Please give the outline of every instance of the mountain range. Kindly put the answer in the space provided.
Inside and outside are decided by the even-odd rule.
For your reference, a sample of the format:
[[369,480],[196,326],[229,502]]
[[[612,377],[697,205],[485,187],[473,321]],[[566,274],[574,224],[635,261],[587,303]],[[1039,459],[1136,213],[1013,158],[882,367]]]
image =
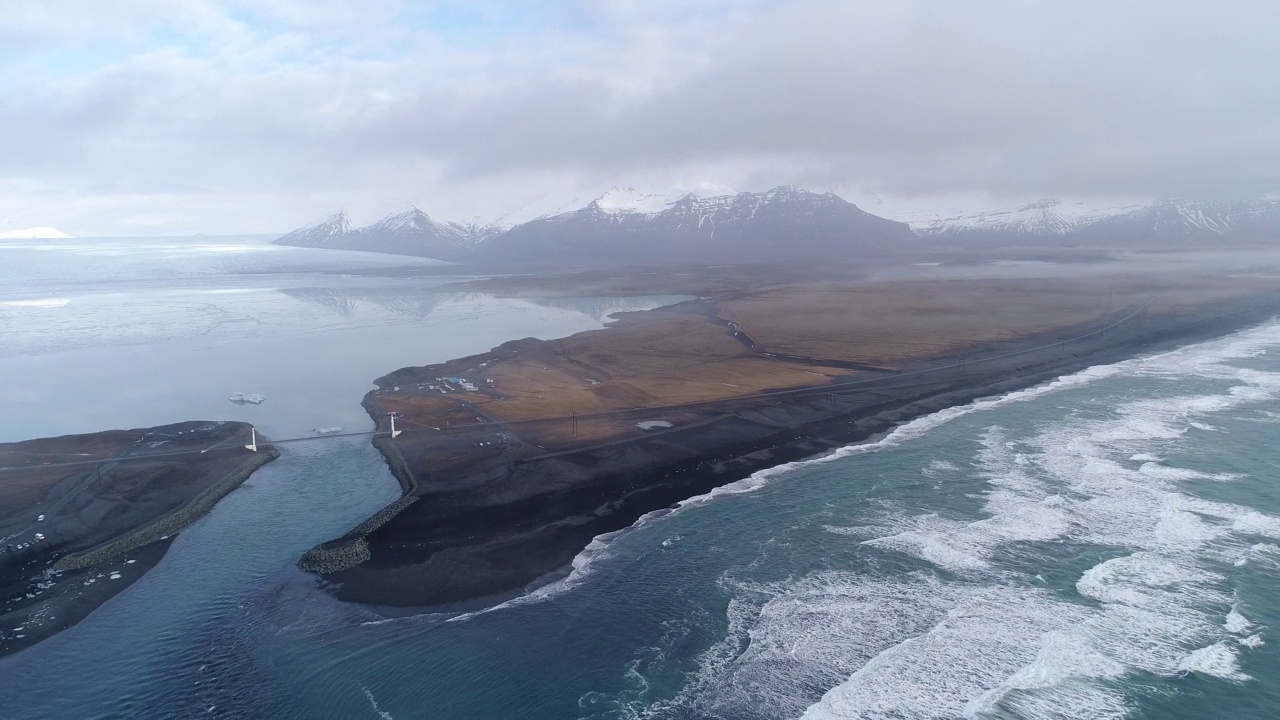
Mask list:
[[1221,246],[1225,244],[1254,243],[1280,240],[1280,201],[1269,199],[1234,201],[1195,201],[1164,199],[1143,203],[1109,206],[1089,206],[1082,203],[1068,204],[1055,199],[1048,199],[1004,211],[979,213],[912,223],[918,236],[942,242],[946,245],[1009,246],[1050,245],[1093,248],[1172,249]]
[[691,194],[673,198],[616,187],[579,208],[553,213],[512,225],[436,221],[415,207],[362,227],[354,227],[345,211],[280,237],[275,244],[423,256],[455,262],[595,264],[665,264],[683,262],[817,262],[907,256],[924,250],[1067,247],[1086,248],[1178,249],[1280,240],[1280,201],[1268,199],[1204,202],[1166,199],[1143,203],[1095,206],[1048,199],[1007,210],[946,216],[912,216],[904,222],[871,214],[835,194],[784,186],[764,192],[703,196]]
[[406,211],[388,216],[369,225],[357,228],[353,226],[347,213],[343,210],[317,223],[297,229],[275,240],[273,244],[330,249],[355,250],[426,257],[452,261],[462,260],[484,240],[498,232],[498,228],[488,228],[456,223],[439,223],[414,206]]

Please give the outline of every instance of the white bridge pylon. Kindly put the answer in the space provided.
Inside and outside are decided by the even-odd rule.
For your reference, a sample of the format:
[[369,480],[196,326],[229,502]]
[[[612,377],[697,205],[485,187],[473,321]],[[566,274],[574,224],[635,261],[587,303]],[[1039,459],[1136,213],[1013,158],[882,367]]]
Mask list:
[[396,429],[395,422],[397,415],[395,412],[389,412],[388,414],[390,418],[390,437],[393,439],[397,437],[402,431]]
[[251,426],[251,443],[244,446],[247,449],[256,453],[258,450],[256,438],[256,428]]

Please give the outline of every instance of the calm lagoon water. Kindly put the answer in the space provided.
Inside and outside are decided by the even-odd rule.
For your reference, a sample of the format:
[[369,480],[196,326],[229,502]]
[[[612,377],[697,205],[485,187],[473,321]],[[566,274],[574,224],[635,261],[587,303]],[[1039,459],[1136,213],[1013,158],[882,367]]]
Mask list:
[[[341,532],[396,495],[396,485],[375,452],[360,438],[296,444],[178,538],[162,564],[79,626],[0,663],[0,717],[553,718],[1277,717],[1280,713],[1280,656],[1272,631],[1280,622],[1280,324],[1273,323],[1215,341],[1078,373],[1039,387],[921,418],[878,442],[764,472],[592,543],[567,578],[486,613],[423,615],[392,620],[326,599],[292,563],[310,545]],[[0,248],[0,403],[0,438],[10,439],[202,418],[248,419],[278,438],[326,426],[370,427],[357,402],[373,377],[402,365],[444,360],[528,335],[552,337],[600,326],[609,312],[656,306],[670,298],[586,299],[549,304],[442,293],[420,282],[349,276],[340,271],[408,260],[274,248],[242,241],[215,239]],[[224,399],[236,389],[268,396],[262,406],[235,406]]]

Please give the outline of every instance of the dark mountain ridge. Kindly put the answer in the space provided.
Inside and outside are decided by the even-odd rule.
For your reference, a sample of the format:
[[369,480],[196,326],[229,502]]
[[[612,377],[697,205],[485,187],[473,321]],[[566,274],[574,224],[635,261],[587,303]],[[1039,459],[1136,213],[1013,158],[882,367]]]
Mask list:
[[813,263],[908,257],[916,253],[1000,249],[1066,248],[1156,250],[1209,249],[1280,242],[1280,201],[1268,199],[1233,201],[1190,201],[1171,199],[1097,209],[1048,199],[1011,209],[916,222],[911,225],[870,214],[832,193],[816,193],[788,185],[759,193],[699,197],[691,194],[672,200],[617,187],[579,209],[543,216],[507,228],[477,223],[437,222],[415,207],[363,227],[353,227],[345,211],[280,237],[275,244],[408,255],[467,263],[612,265],[706,263]]
[[536,219],[502,230],[490,226],[438,223],[416,208],[359,228],[352,228],[344,212],[280,237],[275,244],[413,255],[460,262],[571,263],[585,264],[702,262],[815,261],[886,256],[910,251],[917,238],[906,224],[877,217],[830,193],[819,194],[793,187],[780,187],[769,191],[704,198],[687,195],[654,212],[613,205],[601,198],[577,210]]

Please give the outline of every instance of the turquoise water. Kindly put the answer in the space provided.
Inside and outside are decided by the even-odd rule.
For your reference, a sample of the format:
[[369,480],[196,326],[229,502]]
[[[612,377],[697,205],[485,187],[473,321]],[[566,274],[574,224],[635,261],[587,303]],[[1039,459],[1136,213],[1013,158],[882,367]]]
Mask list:
[[[0,661],[0,717],[674,718],[989,717],[1271,718],[1280,715],[1280,657],[1272,630],[1280,621],[1280,322],[1214,341],[1079,373],[1042,386],[916,420],[876,443],[846,448],[828,457],[767,471],[592,543],[567,577],[489,612],[387,619],[325,598],[291,564],[311,543],[353,523],[396,493],[376,454],[357,439],[294,446],[180,537],[159,567],[80,625],[24,653]],[[515,306],[478,310],[465,322],[422,325],[423,338],[473,335],[491,319],[497,334]],[[551,333],[592,314],[543,308]],[[307,333],[309,347],[339,346],[345,331]],[[280,402],[271,421],[283,428],[308,424]],[[186,336],[147,345],[188,352]],[[232,339],[228,345],[249,353],[250,342]],[[268,392],[267,409],[288,390]]]

